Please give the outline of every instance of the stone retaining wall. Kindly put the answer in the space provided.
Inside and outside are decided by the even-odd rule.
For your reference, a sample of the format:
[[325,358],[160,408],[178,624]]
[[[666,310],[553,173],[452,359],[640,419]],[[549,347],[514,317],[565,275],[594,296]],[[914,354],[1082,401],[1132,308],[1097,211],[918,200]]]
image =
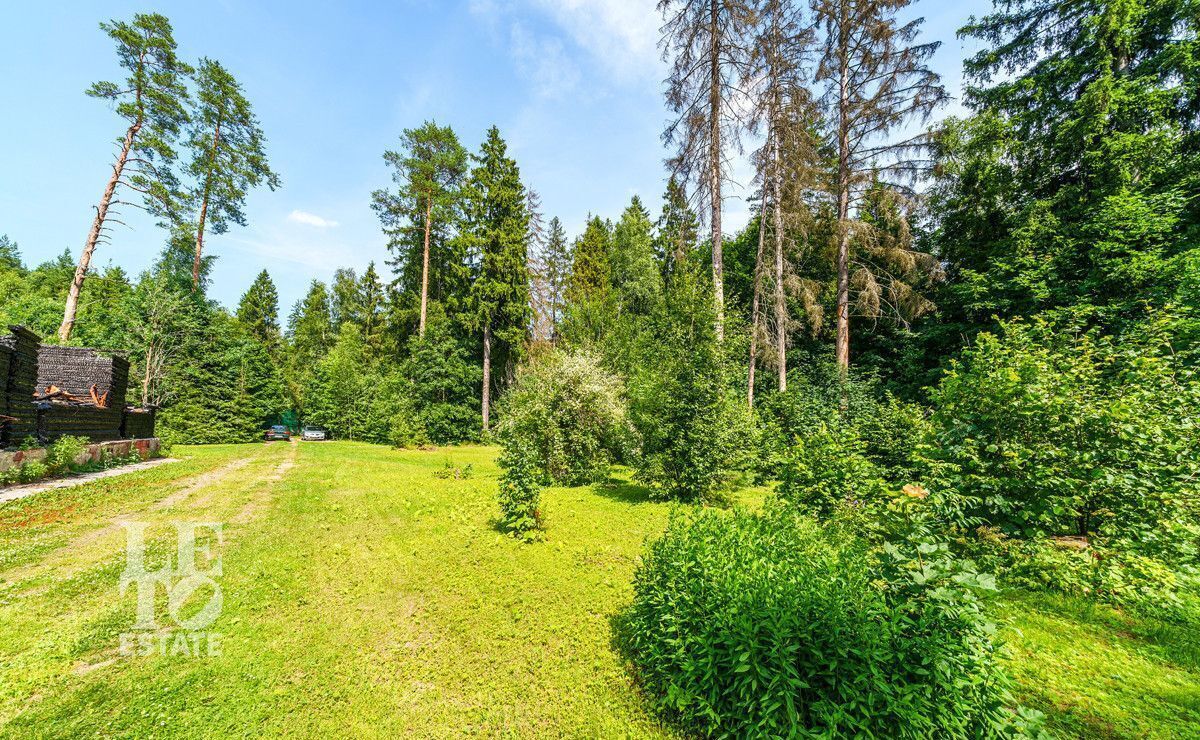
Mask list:
[[[81,465],[91,462],[98,462],[104,457],[115,457],[124,456],[136,451],[143,460],[148,459],[158,453],[162,445],[158,438],[144,438],[142,439],[105,441],[88,445],[82,453],[76,458],[75,463]],[[7,470],[27,462],[45,460],[47,453],[46,447],[26,450],[0,451],[0,472]]]

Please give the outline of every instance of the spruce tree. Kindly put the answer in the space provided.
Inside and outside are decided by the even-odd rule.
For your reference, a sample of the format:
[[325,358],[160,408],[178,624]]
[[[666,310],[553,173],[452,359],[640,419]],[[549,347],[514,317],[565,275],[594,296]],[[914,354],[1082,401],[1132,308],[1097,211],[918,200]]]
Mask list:
[[308,292],[293,314],[293,322],[289,329],[289,334],[293,345],[294,355],[298,360],[311,364],[324,355],[332,345],[336,338],[329,292],[324,282],[313,280]]
[[507,146],[494,125],[488,131],[469,178],[463,230],[471,250],[475,271],[466,318],[467,324],[482,334],[482,430],[489,433],[492,386],[493,353],[502,358],[506,369],[512,369],[522,353],[530,322],[528,255],[529,226],[524,188],[516,162],[507,155]]
[[690,208],[685,190],[673,174],[669,179],[663,198],[662,212],[656,224],[655,251],[660,262],[665,284],[669,285],[672,276],[683,264],[695,248],[698,237],[699,223],[695,212]]
[[231,223],[246,226],[243,208],[248,190],[264,183],[273,191],[280,186],[280,177],[270,169],[265,152],[265,137],[250,104],[236,79],[217,61],[202,58],[197,69],[197,106],[192,116],[193,126],[188,143],[193,153],[189,171],[196,182],[193,198],[198,202],[193,273],[193,290],[200,290],[201,264],[206,227],[216,234],[226,233]]
[[361,301],[359,293],[359,280],[355,270],[351,268],[339,268],[335,271],[330,291],[330,302],[331,320],[334,332],[338,334],[342,325],[347,323],[357,325],[361,324]]
[[111,207],[138,204],[116,198],[120,187],[142,194],[141,205],[171,223],[177,222],[180,195],[177,181],[170,168],[177,156],[172,143],[188,120],[187,105],[189,98],[185,82],[192,69],[175,55],[176,45],[169,20],[160,14],[136,14],[131,22],[113,21],[99,25],[116,43],[119,63],[130,75],[122,82],[97,82],[87,91],[88,95],[113,103],[117,113],[128,125],[123,136],[117,141],[118,149],[111,173],[99,202],[70,286],[58,335],[60,342],[69,341],[76,319],[80,296],[95,249],[105,236]]
[[5,234],[0,234],[0,270],[23,270],[23,266],[18,245]]
[[555,216],[550,222],[546,243],[545,256],[543,260],[547,288],[552,329],[552,339],[557,339],[561,330],[566,301],[566,290],[570,279],[573,254],[564,229],[560,220]]
[[618,312],[647,315],[662,297],[662,279],[654,259],[653,226],[649,214],[636,194],[613,230],[611,241],[610,274],[617,301]]
[[584,232],[574,243],[569,284],[567,291],[568,299],[573,304],[602,301],[608,297],[611,285],[611,235],[604,221],[597,216],[589,216]]
[[240,300],[236,315],[238,320],[250,336],[255,338],[272,351],[278,349],[280,338],[280,331],[278,309],[278,293],[269,273],[264,268]]
[[1195,304],[1178,289],[1192,280],[1200,215],[1200,91],[1196,70],[1200,68],[1200,13],[1193,1],[1025,0],[998,5],[993,13],[968,23],[959,33],[982,43],[982,49],[963,64],[968,83],[966,101],[977,113],[966,120],[950,122],[938,140],[938,179],[932,191],[933,244],[949,275],[937,299],[944,323],[935,352],[951,351],[961,340],[1001,319],[1068,307],[1095,312],[1095,321],[1106,329],[1139,331],[1146,305]]
[[526,207],[528,215],[528,264],[530,279],[530,297],[533,326],[532,335],[535,340],[551,340],[554,334],[553,295],[547,273],[549,269],[546,261],[547,235],[540,195],[531,188],[526,191]]
[[383,284],[372,260],[359,280],[358,292],[360,313],[359,317],[363,338],[369,352],[377,354],[382,351],[384,342],[385,316],[387,298]]

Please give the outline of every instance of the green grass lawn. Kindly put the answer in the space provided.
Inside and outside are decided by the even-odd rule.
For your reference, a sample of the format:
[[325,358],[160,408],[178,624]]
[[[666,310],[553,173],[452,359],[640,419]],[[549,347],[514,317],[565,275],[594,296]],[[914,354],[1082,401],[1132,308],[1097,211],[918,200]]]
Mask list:
[[[611,619],[631,597],[631,576],[645,541],[663,530],[671,506],[648,501],[642,488],[625,483],[545,492],[548,541],[520,545],[495,530],[495,450],[479,447],[408,452],[343,442],[176,448],[182,462],[0,506],[0,736],[190,736],[271,735],[669,737],[674,733],[651,715],[612,644]],[[1200,663],[1193,638],[1071,602],[1011,598],[997,602],[1022,700],[1049,713],[1055,728],[1068,735],[1200,736]],[[220,656],[121,656],[118,642],[136,621],[133,590],[121,596],[117,585],[126,560],[123,521],[148,522],[152,557],[165,558],[175,543],[171,521],[218,522],[224,525],[221,614],[207,630],[222,635]],[[744,491],[738,498],[754,505],[763,492]],[[450,469],[471,469],[470,478],[445,475]]]

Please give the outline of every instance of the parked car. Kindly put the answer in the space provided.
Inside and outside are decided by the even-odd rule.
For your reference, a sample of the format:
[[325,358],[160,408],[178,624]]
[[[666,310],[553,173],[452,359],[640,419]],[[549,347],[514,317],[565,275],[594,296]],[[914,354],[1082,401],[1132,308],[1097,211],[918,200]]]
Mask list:
[[291,434],[287,427],[282,425],[274,425],[267,429],[264,437],[265,441],[279,440],[288,441],[291,439]]
[[306,441],[322,441],[327,439],[327,433],[323,428],[314,426],[305,426],[302,430],[301,438]]

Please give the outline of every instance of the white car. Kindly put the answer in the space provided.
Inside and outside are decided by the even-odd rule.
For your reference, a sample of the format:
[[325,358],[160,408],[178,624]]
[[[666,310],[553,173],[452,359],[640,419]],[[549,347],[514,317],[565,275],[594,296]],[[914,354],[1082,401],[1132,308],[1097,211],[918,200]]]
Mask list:
[[327,439],[326,431],[320,427],[310,426],[305,426],[302,431],[301,438],[306,441],[322,441]]

